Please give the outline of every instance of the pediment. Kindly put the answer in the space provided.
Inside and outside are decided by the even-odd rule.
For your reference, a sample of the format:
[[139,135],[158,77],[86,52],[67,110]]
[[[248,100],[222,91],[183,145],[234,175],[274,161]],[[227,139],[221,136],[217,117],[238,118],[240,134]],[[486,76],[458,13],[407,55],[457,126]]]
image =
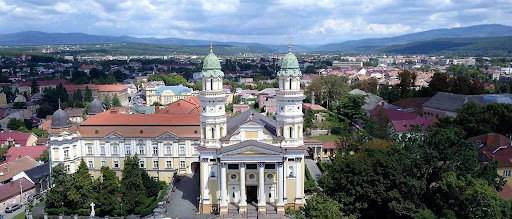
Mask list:
[[170,132],[166,132],[168,133],[165,133],[155,138],[158,139],[178,139],[178,137],[174,134]]
[[220,150],[218,154],[223,156],[228,155],[242,155],[246,156],[257,155],[261,156],[262,155],[283,155],[282,150],[280,147],[260,142],[254,141],[250,140],[252,141],[246,141],[229,146],[225,147]]
[[109,138],[113,139],[118,138],[123,138],[125,137],[116,132],[111,132],[113,133],[110,133],[103,138]]
[[250,121],[246,122],[240,125],[240,128],[247,127],[252,127],[250,128],[257,127],[263,128],[263,124],[262,126],[261,124],[254,121]]

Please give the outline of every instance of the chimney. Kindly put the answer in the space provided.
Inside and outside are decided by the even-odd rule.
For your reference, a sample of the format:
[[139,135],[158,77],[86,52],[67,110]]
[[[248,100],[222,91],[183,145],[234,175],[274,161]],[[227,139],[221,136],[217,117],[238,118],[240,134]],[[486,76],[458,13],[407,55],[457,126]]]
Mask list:
[[311,93],[311,104],[312,106],[315,105],[315,93],[313,90]]

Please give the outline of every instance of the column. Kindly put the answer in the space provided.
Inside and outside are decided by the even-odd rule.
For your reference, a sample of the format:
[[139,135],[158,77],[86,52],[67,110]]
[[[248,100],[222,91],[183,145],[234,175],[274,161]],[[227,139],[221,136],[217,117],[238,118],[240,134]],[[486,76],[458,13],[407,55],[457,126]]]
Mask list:
[[221,174],[220,178],[221,184],[221,194],[220,213],[223,214],[227,214],[228,212],[227,193],[226,171],[226,163],[220,163],[221,169]]
[[295,204],[302,204],[302,177],[301,162],[302,158],[298,157],[300,158],[295,158],[296,166],[296,195]]
[[239,164],[240,172],[240,194],[239,213],[242,214],[246,212],[247,210],[246,194],[246,190],[245,175],[246,177],[245,170],[246,166],[245,163],[241,163]]
[[283,162],[279,162],[277,163],[278,171],[278,195],[277,212],[281,214],[283,214],[285,213],[284,204],[284,181],[284,173]]
[[201,170],[203,173],[203,178],[201,184],[202,182],[203,194],[202,192],[203,198],[202,196],[203,200],[202,202],[203,206],[205,205],[209,205],[210,203],[209,198],[208,183],[209,175],[209,171],[208,158],[202,158],[201,166]]
[[264,186],[264,180],[265,178],[264,173],[264,169],[265,163],[261,162],[259,163],[258,164],[258,169],[259,173],[258,178],[259,183],[258,184],[258,212],[261,213],[266,213],[266,204]]

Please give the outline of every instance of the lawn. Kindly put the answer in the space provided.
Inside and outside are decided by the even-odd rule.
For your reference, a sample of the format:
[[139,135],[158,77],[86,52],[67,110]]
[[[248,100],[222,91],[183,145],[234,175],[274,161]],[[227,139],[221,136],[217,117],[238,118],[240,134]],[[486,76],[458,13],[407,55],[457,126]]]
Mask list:
[[13,219],[25,219],[25,213],[23,212],[19,214],[12,218]]
[[318,136],[313,136],[308,139],[313,139],[329,142],[336,142],[339,138],[339,136],[337,135],[322,135]]

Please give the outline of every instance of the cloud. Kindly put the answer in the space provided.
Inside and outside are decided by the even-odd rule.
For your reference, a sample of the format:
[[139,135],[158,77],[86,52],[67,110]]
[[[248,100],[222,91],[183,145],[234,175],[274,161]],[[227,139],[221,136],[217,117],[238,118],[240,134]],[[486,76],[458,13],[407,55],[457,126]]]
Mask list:
[[0,33],[8,33],[31,30],[37,30],[51,32],[82,32],[90,34],[143,36],[148,37],[179,37],[195,39],[207,39],[211,35],[216,40],[268,43],[273,44],[286,44],[288,36],[293,36],[295,43],[310,44],[317,44],[372,37],[384,37],[440,28],[460,27],[486,23],[500,23],[512,26],[512,0],[441,0],[421,1],[399,0],[259,0],[120,0],[112,1],[94,0],[0,0]]

